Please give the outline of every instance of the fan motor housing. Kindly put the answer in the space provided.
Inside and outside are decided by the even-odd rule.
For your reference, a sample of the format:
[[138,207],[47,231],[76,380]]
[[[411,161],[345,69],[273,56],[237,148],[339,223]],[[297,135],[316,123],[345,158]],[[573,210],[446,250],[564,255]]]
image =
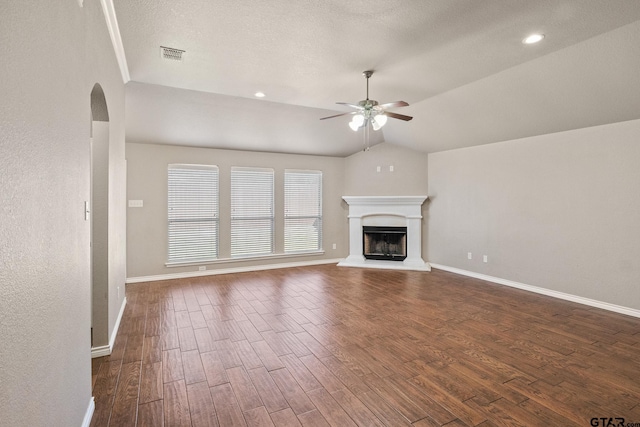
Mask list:
[[371,108],[378,105],[380,103],[376,102],[378,101],[366,99],[368,100],[363,100],[358,103],[359,106],[365,108]]

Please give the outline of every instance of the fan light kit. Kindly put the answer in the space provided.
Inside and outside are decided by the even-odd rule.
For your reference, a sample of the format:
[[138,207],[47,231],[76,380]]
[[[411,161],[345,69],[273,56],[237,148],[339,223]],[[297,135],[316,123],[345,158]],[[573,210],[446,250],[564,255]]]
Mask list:
[[364,128],[368,129],[369,123],[375,132],[386,124],[388,117],[408,121],[412,119],[412,117],[391,112],[385,110],[388,108],[409,106],[409,104],[403,101],[381,104],[374,100],[369,100],[369,78],[373,75],[373,71],[369,70],[362,72],[366,79],[366,99],[361,101],[356,104],[340,102],[336,104],[345,105],[357,110],[353,112],[343,113],[327,117],[321,118],[321,120],[347,115],[353,115],[352,119],[349,123],[349,127],[354,131]]

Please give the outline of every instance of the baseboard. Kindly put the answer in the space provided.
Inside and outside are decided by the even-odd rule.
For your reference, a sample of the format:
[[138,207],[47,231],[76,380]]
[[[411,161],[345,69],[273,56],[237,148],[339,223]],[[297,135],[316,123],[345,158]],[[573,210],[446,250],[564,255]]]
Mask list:
[[91,358],[94,358],[106,356],[110,355],[112,349],[110,345],[102,345],[104,346],[92,347],[91,350]]
[[85,414],[81,427],[89,427],[91,422],[92,418],[95,408],[95,401],[93,395],[90,400],[89,405]]
[[123,301],[110,338],[108,345],[105,345],[96,347],[92,347],[91,352],[91,358],[95,358],[100,357],[107,356],[111,354],[120,324],[126,305],[126,296]]
[[131,277],[126,279],[126,284],[154,281],[199,277],[204,276],[226,274],[267,270],[306,266],[328,264],[336,264],[343,259],[341,258],[337,259],[325,259],[319,260],[284,263],[237,267],[221,269],[175,273],[170,274],[149,276]]
[[640,310],[578,296],[549,289],[539,287],[483,274],[433,263],[430,263],[431,267],[437,269],[446,271],[491,282],[519,289],[544,295],[577,303],[606,310],[635,317],[640,318]]
[[119,328],[119,326],[121,322],[127,302],[126,295],[123,299],[123,301],[117,318],[110,338],[109,346],[112,350]]

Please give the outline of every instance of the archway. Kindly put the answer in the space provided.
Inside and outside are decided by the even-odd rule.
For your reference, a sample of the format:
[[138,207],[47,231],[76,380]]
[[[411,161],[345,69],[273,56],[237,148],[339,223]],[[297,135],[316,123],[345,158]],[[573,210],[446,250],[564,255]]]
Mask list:
[[91,294],[92,314],[91,335],[92,357],[102,356],[110,353],[108,330],[109,308],[109,241],[108,237],[109,229],[108,215],[109,203],[109,117],[107,105],[103,90],[97,82],[92,89],[90,98],[91,110],[91,200],[90,204],[91,232]]

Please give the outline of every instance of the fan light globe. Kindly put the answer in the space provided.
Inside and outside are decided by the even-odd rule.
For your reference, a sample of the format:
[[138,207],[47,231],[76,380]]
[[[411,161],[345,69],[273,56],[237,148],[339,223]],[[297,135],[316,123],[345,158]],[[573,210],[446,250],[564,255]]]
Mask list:
[[388,117],[384,114],[379,114],[374,117],[374,122],[380,127],[384,126],[386,124]]
[[358,114],[354,116],[352,120],[349,124],[350,128],[354,131],[356,131],[363,125],[365,120],[363,115]]

